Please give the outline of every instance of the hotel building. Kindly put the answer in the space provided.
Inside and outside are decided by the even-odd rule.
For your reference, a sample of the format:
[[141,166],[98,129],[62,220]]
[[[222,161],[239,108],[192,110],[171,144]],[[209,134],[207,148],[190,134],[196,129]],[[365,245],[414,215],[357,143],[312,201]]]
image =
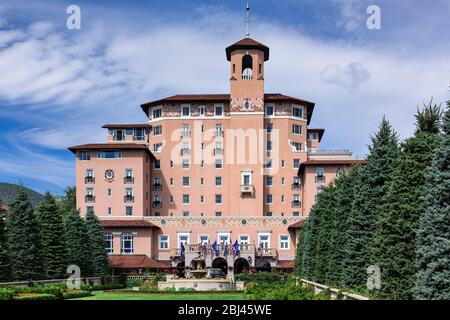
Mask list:
[[318,193],[343,170],[360,161],[352,159],[350,151],[322,151],[320,145],[325,129],[309,128],[315,106],[312,102],[278,93],[264,93],[265,64],[269,59],[269,47],[247,37],[226,48],[226,57],[230,65],[230,91],[226,94],[205,94],[177,95],[141,104],[147,122],[143,124],[108,124],[103,126],[107,132],[107,142],[74,146],[69,148],[76,156],[77,205],[82,215],[92,209],[105,227],[106,249],[110,255],[111,267],[116,270],[141,271],[147,268],[153,269],[216,267],[235,274],[247,269],[267,270],[271,268],[292,269],[298,235]]

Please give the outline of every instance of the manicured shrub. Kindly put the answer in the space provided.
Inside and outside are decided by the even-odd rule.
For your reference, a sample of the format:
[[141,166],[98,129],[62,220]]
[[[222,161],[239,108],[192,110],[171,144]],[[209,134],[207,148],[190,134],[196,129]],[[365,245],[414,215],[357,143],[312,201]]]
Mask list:
[[167,287],[162,290],[162,291],[173,292],[177,290],[173,287]]
[[111,284],[109,285],[95,285],[89,288],[91,289],[88,290],[93,291],[101,291],[117,289],[122,289],[126,287],[120,284]]
[[24,294],[22,295],[16,296],[15,295],[14,300],[19,300],[23,301],[30,300],[56,300],[57,298],[57,297],[51,294]]
[[63,297],[65,300],[68,299],[82,298],[83,297],[92,296],[92,293],[88,291],[79,290],[76,290],[72,291],[67,291],[63,293]]

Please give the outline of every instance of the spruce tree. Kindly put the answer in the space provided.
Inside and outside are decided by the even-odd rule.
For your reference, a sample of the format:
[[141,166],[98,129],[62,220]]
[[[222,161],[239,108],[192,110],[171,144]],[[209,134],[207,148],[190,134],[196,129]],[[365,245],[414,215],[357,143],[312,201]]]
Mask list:
[[89,239],[90,251],[92,254],[93,263],[92,267],[94,276],[103,276],[108,274],[109,268],[108,256],[105,247],[105,240],[104,231],[98,219],[95,214],[91,211],[89,211],[85,218]]
[[0,198],[0,281],[7,281],[11,279],[11,274],[10,263],[8,254],[6,234],[6,225],[5,221],[6,217],[6,210],[4,210],[3,203]]
[[12,275],[13,279],[20,280],[41,279],[43,276],[42,251],[41,239],[38,221],[36,215],[24,189],[22,188],[19,193],[18,197],[12,202],[7,218],[7,245],[10,259]]
[[309,280],[313,281],[315,276],[315,262],[316,252],[317,234],[319,230],[319,222],[318,215],[320,203],[316,203],[312,208],[310,214],[306,223],[302,230],[304,233],[304,239],[302,244],[303,248],[299,250],[302,254],[301,259],[301,276]]
[[77,265],[80,269],[82,277],[92,276],[92,256],[90,242],[85,220],[81,218],[78,210],[72,210],[65,219],[64,226],[66,237],[67,259],[68,265]]
[[420,220],[417,238],[417,263],[418,271],[414,291],[414,298],[424,300],[450,300],[450,182],[450,101],[447,101],[448,106],[447,111],[443,119],[443,123],[442,127],[443,131],[442,135],[426,177],[425,192],[425,203],[426,209]]
[[67,257],[65,243],[64,224],[60,209],[56,202],[54,197],[48,192],[47,192],[37,210],[38,212],[38,220],[40,224],[43,252],[43,261],[45,276],[48,279],[61,279],[66,276],[67,264]]
[[440,120],[442,113],[439,106],[433,105],[431,101],[422,111],[418,111],[416,118],[416,131],[414,136],[404,141],[401,146],[401,152],[397,162],[390,187],[384,199],[377,224],[377,229],[372,249],[373,263],[379,266],[381,271],[381,288],[378,293],[382,298],[397,299],[412,299],[412,291],[415,281],[416,265],[415,261],[416,247],[416,234],[420,217],[424,214],[425,208],[423,199],[425,192],[425,172],[431,162],[434,151],[437,146]]
[[387,192],[392,176],[392,172],[399,152],[397,135],[387,120],[383,117],[378,131],[372,136],[366,163],[362,169],[355,184],[355,189],[354,198],[351,211],[348,222],[349,227],[347,231],[348,239],[345,246],[346,258],[344,276],[343,282],[346,286],[356,290],[362,291],[366,288],[367,278],[367,268],[373,264],[370,255],[370,248],[374,237],[376,222],[378,218],[382,198]]
[[67,187],[65,190],[65,195],[58,204],[60,207],[61,213],[63,217],[64,218],[68,216],[72,211],[77,209],[76,204],[76,188],[74,187]]

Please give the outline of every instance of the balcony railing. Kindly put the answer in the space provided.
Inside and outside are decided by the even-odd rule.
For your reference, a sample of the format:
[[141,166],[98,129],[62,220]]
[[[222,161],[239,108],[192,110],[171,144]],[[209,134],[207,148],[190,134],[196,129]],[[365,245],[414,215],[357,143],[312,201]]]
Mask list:
[[191,137],[189,136],[191,136],[191,132],[189,131],[182,131],[181,134],[181,138]]
[[190,149],[181,149],[180,153],[182,157],[183,156],[186,155],[190,155]]
[[294,182],[292,185],[292,190],[300,190],[301,188],[301,183],[299,182]]
[[153,204],[153,208],[162,208],[162,202],[160,201],[154,201]]
[[252,75],[250,74],[242,74],[242,79],[245,80],[251,80],[252,79]]
[[124,177],[124,183],[127,184],[133,184],[134,182],[134,177],[128,176],[126,177]]
[[158,183],[157,185],[156,183],[152,185],[153,192],[154,191],[162,191],[162,184]]
[[85,184],[91,184],[95,183],[95,178],[91,176],[86,176],[85,179]]
[[301,202],[299,200],[295,200],[290,204],[292,204],[292,208],[300,208],[301,206]]
[[[266,248],[258,247],[253,244],[239,244],[239,248],[240,254],[247,254],[251,255],[253,254],[257,257],[270,257],[274,258],[278,256],[277,249],[273,248]],[[184,254],[202,254],[206,253],[208,255],[212,254],[215,256],[216,254],[212,248],[211,243],[206,246],[206,252],[203,252],[204,248],[201,244],[186,244]],[[181,248],[169,250],[172,257],[181,257]],[[219,256],[225,256],[225,246],[222,244],[218,244],[217,248]],[[228,244],[228,255],[234,255],[234,248],[233,244]]]
[[223,137],[224,135],[224,131],[222,130],[215,130],[215,137]]
[[214,155],[223,155],[223,149],[219,148],[215,148],[214,151]]
[[95,202],[95,196],[93,195],[86,195],[85,198],[85,202]]
[[324,175],[317,175],[315,178],[315,182],[318,183],[325,183],[326,179]]
[[278,254],[276,249],[270,248],[259,248],[257,249],[257,253],[259,256],[270,257],[277,257]]
[[240,188],[241,195],[248,194],[253,195],[254,193],[254,186],[252,185],[241,185]]
[[129,203],[135,202],[134,201],[134,196],[132,195],[125,195],[124,198],[124,202]]

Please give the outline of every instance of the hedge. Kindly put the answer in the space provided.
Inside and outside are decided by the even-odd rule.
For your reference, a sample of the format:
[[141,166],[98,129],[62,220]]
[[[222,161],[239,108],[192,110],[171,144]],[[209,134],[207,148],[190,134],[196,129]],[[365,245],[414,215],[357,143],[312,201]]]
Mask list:
[[92,293],[88,291],[75,291],[73,292],[67,292],[63,293],[63,298],[66,299],[72,299],[85,297],[90,296],[92,296]]
[[56,300],[57,298],[57,297],[51,294],[31,294],[29,295],[20,296],[16,296],[15,295],[14,300],[28,301],[33,300]]

